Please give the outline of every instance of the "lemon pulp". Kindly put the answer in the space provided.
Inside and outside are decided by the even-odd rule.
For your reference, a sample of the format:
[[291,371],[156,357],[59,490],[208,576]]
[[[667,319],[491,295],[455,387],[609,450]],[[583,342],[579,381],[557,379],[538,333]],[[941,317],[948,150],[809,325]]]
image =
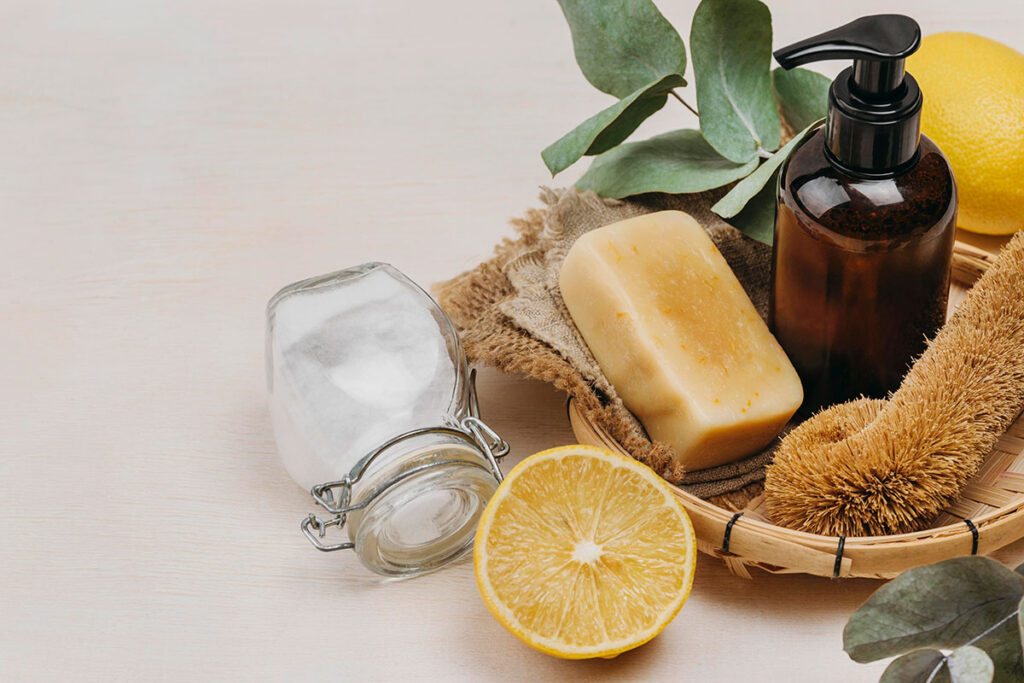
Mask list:
[[508,475],[483,513],[475,542],[474,561],[478,586],[486,604],[498,621],[526,643],[549,654],[571,658],[611,656],[651,640],[672,620],[689,594],[695,562],[695,538],[690,520],[666,483],[642,464],[602,449],[586,446],[569,446],[539,453],[523,461]]

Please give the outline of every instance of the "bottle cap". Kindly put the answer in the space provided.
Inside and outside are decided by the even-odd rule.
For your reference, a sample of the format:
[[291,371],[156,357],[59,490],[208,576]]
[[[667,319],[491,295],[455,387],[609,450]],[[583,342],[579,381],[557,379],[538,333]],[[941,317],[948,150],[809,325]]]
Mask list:
[[865,177],[890,177],[899,174],[916,162],[920,135],[921,91],[914,77],[905,71],[905,58],[917,50],[921,40],[920,27],[914,19],[897,13],[862,17],[847,24],[777,50],[774,54],[779,64],[786,69],[813,62],[837,59],[853,59],[853,66],[843,70],[833,82],[829,91],[825,150],[830,162],[848,174]]

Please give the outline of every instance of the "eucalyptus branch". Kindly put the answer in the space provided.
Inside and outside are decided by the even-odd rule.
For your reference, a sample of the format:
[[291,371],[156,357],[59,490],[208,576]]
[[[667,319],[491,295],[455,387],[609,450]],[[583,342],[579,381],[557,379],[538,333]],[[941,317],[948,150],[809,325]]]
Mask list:
[[[955,668],[959,671],[957,679],[967,683],[996,680],[1024,681],[1024,670],[1021,659],[1021,633],[1015,622],[1024,612],[1024,565],[1013,570],[992,559],[979,556],[964,556],[910,569],[874,593],[849,620],[843,634],[844,650],[857,662],[875,661],[899,655],[887,668],[882,680],[911,680],[934,683]],[[949,652],[950,643],[962,643],[961,638],[968,633],[976,634]],[[960,596],[960,600],[949,600],[952,595]]]
[[[971,646],[973,645],[1012,619],[1016,618],[1019,613],[1019,608],[986,629],[963,645],[962,647]],[[943,652],[943,657],[930,673],[925,683],[932,683],[944,665],[948,666],[949,656]]]
[[[780,147],[783,117],[788,130],[802,130],[825,115],[831,79],[803,69],[771,71],[771,12],[762,0],[700,0],[695,9],[689,33],[689,54],[680,32],[660,13],[653,0],[557,0],[569,25],[576,61],[589,83],[617,100],[578,124],[540,153],[546,167],[554,177],[585,157],[595,157],[588,170],[575,182],[576,189],[593,191],[603,197],[618,198],[654,192],[673,194],[699,193],[741,181],[726,196],[728,210],[712,207],[713,211],[756,240],[771,244],[775,220],[775,187],[769,180],[794,147]],[[647,119],[667,106],[669,95],[696,117],[700,125],[634,142],[630,138]],[[741,209],[756,198],[758,210],[741,213]],[[692,89],[687,90],[683,74],[692,71]]]
[[1019,612],[1019,608],[1003,618],[999,621],[988,628],[981,633],[970,640],[964,645],[973,645],[980,640],[991,633],[1010,620],[1018,616]]
[[675,90],[671,90],[670,93],[673,97],[686,107],[690,112],[699,117],[698,111],[683,99]]

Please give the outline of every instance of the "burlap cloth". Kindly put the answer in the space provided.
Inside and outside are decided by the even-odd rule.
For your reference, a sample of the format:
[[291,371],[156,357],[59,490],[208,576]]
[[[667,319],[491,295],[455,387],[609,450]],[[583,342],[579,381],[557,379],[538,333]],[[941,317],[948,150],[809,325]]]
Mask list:
[[627,218],[663,209],[679,209],[692,215],[708,232],[762,316],[766,316],[771,248],[744,236],[709,210],[725,190],[686,195],[646,195],[621,201],[601,198],[590,192],[543,188],[540,197],[543,208],[528,210],[524,217],[513,221],[518,236],[502,241],[491,260],[434,288],[440,302],[460,332],[470,361],[491,365],[510,373],[518,373],[553,384],[575,399],[583,414],[610,434],[631,455],[688,492],[734,510],[759,493],[772,448],[732,464],[688,473],[673,463],[671,446],[650,440],[642,426],[626,408],[596,363],[568,314],[556,283],[561,264],[574,241],[585,232]]

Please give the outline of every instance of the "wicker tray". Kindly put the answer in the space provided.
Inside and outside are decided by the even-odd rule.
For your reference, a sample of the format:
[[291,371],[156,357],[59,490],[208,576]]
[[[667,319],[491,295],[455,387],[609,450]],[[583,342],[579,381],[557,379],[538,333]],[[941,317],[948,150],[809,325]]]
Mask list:
[[[843,539],[801,532],[774,525],[766,517],[762,497],[754,498],[739,515],[677,489],[676,493],[692,518],[700,551],[722,559],[733,573],[750,579],[749,567],[753,566],[771,573],[801,573],[830,577],[890,578],[910,568],[961,555],[986,554],[1024,537],[1024,415],[1005,433],[959,501],[943,512],[928,530],[907,534]],[[992,262],[991,254],[957,242],[954,266],[955,285],[950,302],[957,305],[970,285]],[[569,416],[573,431],[581,443],[599,446],[628,455],[602,428],[588,421],[570,400]]]

